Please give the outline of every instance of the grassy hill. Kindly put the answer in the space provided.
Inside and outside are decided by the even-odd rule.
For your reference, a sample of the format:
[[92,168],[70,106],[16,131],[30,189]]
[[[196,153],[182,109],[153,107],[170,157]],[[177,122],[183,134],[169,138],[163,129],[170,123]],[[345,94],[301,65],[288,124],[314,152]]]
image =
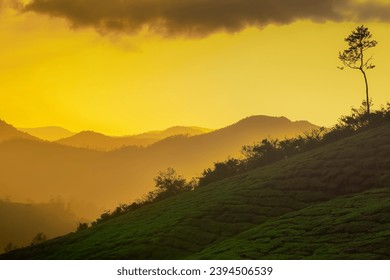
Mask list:
[[319,203],[297,211],[271,219],[264,223],[238,235],[223,241],[191,256],[192,259],[323,259],[390,259],[390,231],[389,227],[390,221],[390,183],[384,188],[380,188],[352,195],[343,196],[323,203]]
[[14,251],[0,256],[4,259],[195,259],[261,259],[337,259],[341,258],[356,259],[389,259],[390,215],[390,125],[387,124],[316,149],[240,175],[213,183],[209,185],[133,211],[80,232],[69,234],[32,247]]

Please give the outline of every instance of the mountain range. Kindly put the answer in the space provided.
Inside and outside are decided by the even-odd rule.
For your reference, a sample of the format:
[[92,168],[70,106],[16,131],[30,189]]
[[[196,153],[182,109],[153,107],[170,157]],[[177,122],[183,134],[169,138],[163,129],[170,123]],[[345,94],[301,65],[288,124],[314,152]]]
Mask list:
[[[159,172],[169,167],[175,168],[178,173],[188,178],[199,176],[204,169],[212,166],[214,162],[224,160],[231,156],[239,156],[241,147],[269,137],[280,138],[294,136],[318,127],[306,121],[293,122],[283,117],[251,116],[230,126],[207,133],[194,136],[172,136],[154,143],[146,147],[129,146],[106,152],[89,149],[66,146],[58,143],[42,141],[19,131],[4,123],[0,124],[7,128],[8,134],[1,139],[9,139],[0,143],[0,197],[8,196],[14,201],[21,202],[31,200],[37,202],[46,202],[52,197],[60,196],[67,201],[72,201],[72,210],[79,216],[89,219],[93,219],[105,209],[113,208],[119,203],[125,203],[140,198],[154,187],[153,177]],[[19,135],[24,136],[17,139],[11,135]]]
[[147,146],[168,137],[179,135],[193,136],[198,135],[212,131],[211,129],[192,127],[175,126],[162,131],[154,131],[131,136],[114,137],[91,131],[83,131],[66,138],[63,138],[56,141],[57,143],[73,147],[77,147],[90,149],[104,151],[108,151],[122,148],[128,146]]
[[4,259],[226,259],[325,259],[389,259],[390,185],[390,127],[387,123],[341,139],[262,167],[257,168],[235,176],[226,178],[196,189],[123,214],[84,230],[53,239],[35,246],[13,251],[0,257]]

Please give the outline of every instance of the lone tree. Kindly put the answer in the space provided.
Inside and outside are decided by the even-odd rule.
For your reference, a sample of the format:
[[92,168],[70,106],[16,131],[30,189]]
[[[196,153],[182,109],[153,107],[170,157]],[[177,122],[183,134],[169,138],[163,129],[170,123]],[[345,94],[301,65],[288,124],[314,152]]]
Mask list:
[[[370,108],[369,89],[367,77],[366,72],[367,70],[375,68],[375,65],[371,64],[372,57],[365,59],[364,55],[365,51],[376,46],[378,41],[371,40],[372,35],[368,29],[362,25],[356,28],[345,40],[348,44],[349,48],[339,53],[339,58],[345,66],[355,70],[359,70],[363,74],[366,88],[366,109],[368,116],[370,113]],[[342,70],[343,68],[339,68]]]

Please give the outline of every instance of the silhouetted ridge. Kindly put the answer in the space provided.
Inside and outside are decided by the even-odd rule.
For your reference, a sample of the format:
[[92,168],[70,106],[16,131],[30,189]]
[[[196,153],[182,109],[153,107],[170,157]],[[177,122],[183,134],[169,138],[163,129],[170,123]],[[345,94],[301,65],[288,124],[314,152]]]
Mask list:
[[241,120],[238,122],[225,128],[228,129],[235,129],[237,126],[241,129],[248,129],[248,130],[256,128],[258,129],[260,128],[269,131],[275,130],[282,127],[288,129],[292,126],[298,126],[309,131],[315,128],[319,128],[307,121],[292,121],[287,118],[283,116],[279,117],[274,117],[262,115],[258,115],[256,116],[251,116]]
[[75,139],[81,139],[90,140],[87,138],[91,137],[95,137],[98,138],[98,137],[106,139],[112,138],[109,136],[107,136],[101,133],[93,131],[88,130],[86,131],[82,131],[68,138],[65,138],[61,139],[58,141],[56,142],[60,142],[66,139],[72,138]]
[[20,130],[34,136],[44,140],[50,141],[54,141],[68,137],[69,137],[75,134],[75,133],[61,127],[55,126],[46,126],[48,127],[27,128],[17,128]]
[[58,140],[57,142],[68,146],[79,147],[104,151],[109,151],[131,146],[143,147],[148,146],[161,140],[167,138],[177,135],[186,135],[190,136],[202,134],[211,131],[210,129],[194,127],[175,126],[162,131],[155,131],[129,136],[121,136],[117,137],[104,135],[104,134],[92,131],[83,131],[70,137]]
[[24,132],[17,130],[16,128],[2,120],[0,120],[0,143],[7,140],[18,139],[18,138],[34,140],[39,140],[39,139]]
[[167,129],[160,131],[152,131],[144,133],[138,135],[134,135],[131,137],[139,138],[143,138],[162,139],[178,135],[184,135],[193,136],[202,134],[207,133],[213,131],[212,129],[198,127],[192,126],[193,127],[181,126],[174,126]]

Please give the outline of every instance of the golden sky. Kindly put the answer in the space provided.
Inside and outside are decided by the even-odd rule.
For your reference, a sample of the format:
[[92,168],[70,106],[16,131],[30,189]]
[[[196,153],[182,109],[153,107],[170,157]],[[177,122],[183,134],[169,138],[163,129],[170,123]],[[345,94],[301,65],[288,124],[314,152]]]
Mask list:
[[[293,120],[307,120],[320,125],[333,125],[340,115],[349,113],[351,106],[358,106],[365,97],[364,82],[361,73],[349,69],[339,70],[338,52],[346,48],[344,38],[358,25],[365,24],[379,43],[369,54],[377,67],[368,73],[371,94],[375,108],[389,101],[388,77],[390,72],[390,1],[338,1],[286,0],[269,1],[207,0],[178,1],[174,0],[127,1],[77,0],[64,4],[65,0],[32,0],[27,8],[15,5],[16,0],[0,0],[0,118],[18,127],[61,126],[73,131],[93,130],[112,135],[134,134],[145,131],[162,129],[175,125],[193,125],[214,128],[223,127],[251,115],[285,116]],[[313,3],[302,9],[291,9],[290,2]],[[253,3],[278,3],[268,8]],[[121,5],[131,1],[131,7]]]

